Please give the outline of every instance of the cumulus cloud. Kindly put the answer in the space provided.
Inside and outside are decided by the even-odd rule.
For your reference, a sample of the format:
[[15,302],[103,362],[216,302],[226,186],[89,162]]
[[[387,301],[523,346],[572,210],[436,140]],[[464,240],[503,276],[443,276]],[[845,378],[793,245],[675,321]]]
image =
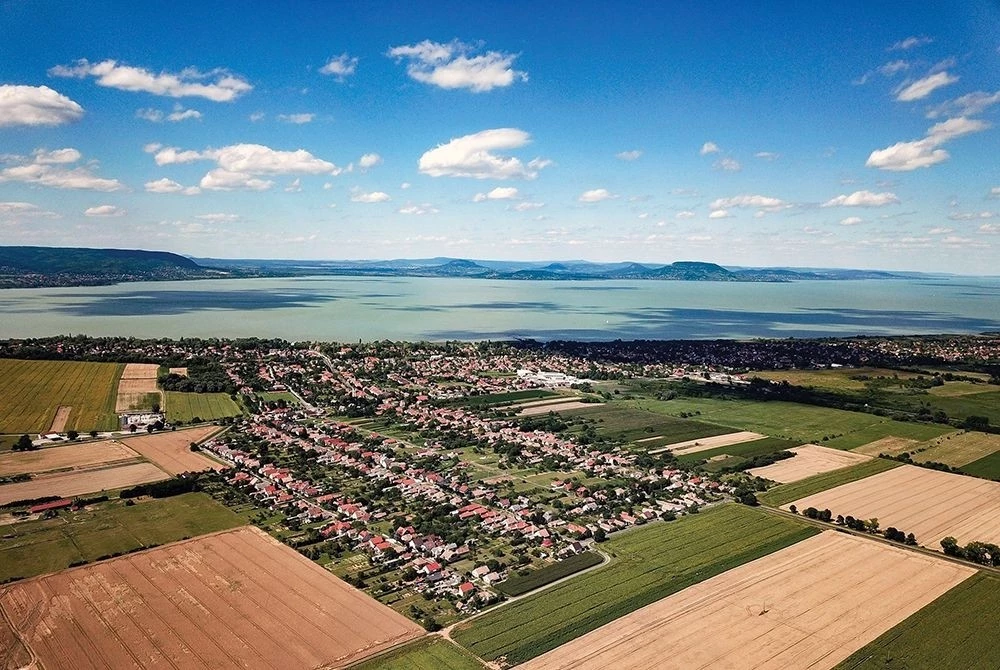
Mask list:
[[255,112],[249,115],[249,120],[254,123],[258,122],[264,119],[266,115],[264,112]]
[[211,170],[202,177],[200,184],[201,189],[222,191],[237,190],[264,191],[270,189],[275,183],[271,180],[261,179],[245,172],[235,172],[219,168]]
[[31,157],[7,155],[0,158],[8,167],[0,168],[0,183],[17,182],[53,188],[110,192],[124,189],[124,185],[115,179],[109,179],[96,176],[91,165],[85,165],[74,167],[68,167],[82,159],[81,153],[72,147],[53,151],[36,150]]
[[167,72],[155,73],[145,69],[121,64],[114,60],[105,60],[99,63],[91,63],[86,59],[80,59],[75,64],[54,66],[48,73],[53,76],[78,78],[95,77],[97,85],[134,92],[144,92],[167,97],[201,97],[217,102],[231,102],[254,88],[242,78],[220,69],[203,73],[194,68],[187,68],[176,74]]
[[191,119],[195,119],[200,120],[203,116],[201,112],[193,109],[186,109],[179,105],[176,105],[171,113],[167,114],[160,110],[152,108],[141,108],[136,111],[136,117],[155,123],[159,123],[165,120],[171,122],[179,122]]
[[584,192],[579,196],[578,201],[585,203],[594,203],[617,198],[618,196],[603,188],[596,189],[590,190]]
[[727,210],[723,209],[719,209],[710,212],[709,219],[716,219],[729,218],[731,215]]
[[699,152],[701,156],[717,153],[721,151],[720,147],[715,143],[711,141],[706,141],[702,146]]
[[715,169],[732,172],[737,172],[742,170],[742,165],[735,159],[728,157],[726,157],[721,159],[714,164]]
[[910,36],[893,44],[888,50],[890,51],[899,50],[908,50],[929,44],[933,42],[933,38],[922,36]]
[[696,212],[689,210],[683,210],[675,213],[675,218],[681,220],[693,218],[696,216]]
[[473,202],[480,202],[488,200],[513,200],[519,198],[519,192],[517,188],[511,187],[497,187],[486,193],[477,193],[473,198]]
[[163,122],[164,114],[161,110],[150,108],[141,108],[136,110],[136,118],[142,119],[150,122],[157,123]]
[[381,156],[376,153],[366,153],[359,158],[358,165],[362,170],[366,170],[381,164],[383,161]]
[[421,204],[409,204],[399,209],[398,213],[406,215],[424,215],[435,214],[439,212],[439,210],[429,203],[425,203]]
[[357,57],[350,57],[346,52],[340,55],[332,58],[323,66],[319,70],[320,73],[332,76],[338,81],[344,81],[346,77],[354,74],[356,70],[359,60]]
[[821,207],[835,207],[839,206],[860,207],[880,207],[900,203],[898,198],[893,192],[886,192],[876,193],[866,190],[862,190],[848,194],[840,195],[822,204]]
[[278,115],[278,120],[288,123],[299,125],[307,124],[313,121],[316,115],[313,113],[297,113],[293,114],[282,114]]
[[113,205],[101,205],[88,208],[85,210],[84,215],[90,217],[117,217],[124,216],[127,212],[125,210]]
[[617,159],[629,162],[634,161],[638,159],[642,156],[643,152],[640,150],[631,150],[627,151],[623,151],[616,154]]
[[980,120],[963,117],[956,117],[934,125],[928,131],[927,136],[919,140],[897,143],[884,149],[873,151],[866,162],[866,166],[891,171],[911,171],[921,167],[925,168],[947,160],[951,155],[939,146],[958,137],[988,129],[991,125]]
[[552,162],[542,159],[534,159],[525,165],[517,157],[497,155],[496,151],[516,149],[524,146],[530,142],[530,136],[527,132],[514,128],[501,128],[487,130],[453,139],[424,153],[417,162],[420,173],[436,177],[445,176],[503,180],[514,178],[533,179],[537,176],[538,171]]
[[517,55],[495,51],[487,51],[477,55],[478,47],[455,40],[449,43],[439,43],[425,40],[417,44],[397,46],[390,49],[387,54],[398,61],[407,60],[407,73],[413,80],[447,89],[465,88],[475,92],[486,92],[498,87],[507,87],[518,81],[527,81],[527,73],[512,68]]
[[84,110],[78,103],[46,86],[8,85],[0,85],[0,127],[21,126],[55,126],[75,121],[83,116]]
[[847,217],[841,220],[839,223],[844,226],[852,226],[861,224],[864,220],[859,217],[855,216],[850,216],[852,217]]
[[186,187],[175,181],[165,178],[157,180],[146,182],[144,186],[146,192],[161,194],[172,194],[195,195],[201,192],[201,188],[194,186]]
[[43,149],[38,149],[33,152],[32,157],[32,162],[45,165],[74,163],[79,161],[82,157],[81,153],[77,150],[73,148],[64,148],[50,151]]
[[365,203],[369,204],[385,202],[391,199],[387,193],[379,191],[367,192],[356,190],[351,194],[351,201],[358,203]]
[[789,203],[780,199],[772,197],[753,194],[755,195],[741,195],[716,199],[708,206],[712,210],[725,210],[735,208],[752,208],[767,211],[776,211],[792,207]]
[[993,93],[981,91],[976,91],[945,102],[929,109],[926,117],[933,119],[942,117],[961,116],[971,116],[982,113],[994,105],[1000,103],[1000,90]]
[[941,71],[927,76],[902,87],[896,92],[896,100],[906,102],[923,99],[939,88],[949,85],[958,81],[959,77],[950,75],[947,71]]
[[32,203],[15,201],[13,202],[0,202],[0,215],[18,218],[23,217],[29,217],[60,218],[58,214],[50,211],[44,210]]

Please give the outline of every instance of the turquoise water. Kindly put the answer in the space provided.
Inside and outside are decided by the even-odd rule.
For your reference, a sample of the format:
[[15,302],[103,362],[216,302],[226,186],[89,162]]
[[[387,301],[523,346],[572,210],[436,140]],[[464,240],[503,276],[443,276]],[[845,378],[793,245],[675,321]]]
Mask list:
[[369,341],[379,339],[414,340],[532,338],[545,339],[634,339],[796,337],[891,334],[963,333],[1000,330],[1000,278],[961,277],[929,280],[879,280],[797,282],[785,284],[645,281],[496,281],[472,279],[315,277],[307,278],[130,283],[115,286],[0,290],[0,337],[34,337],[64,334],[115,335],[146,337],[279,337],[291,340]]

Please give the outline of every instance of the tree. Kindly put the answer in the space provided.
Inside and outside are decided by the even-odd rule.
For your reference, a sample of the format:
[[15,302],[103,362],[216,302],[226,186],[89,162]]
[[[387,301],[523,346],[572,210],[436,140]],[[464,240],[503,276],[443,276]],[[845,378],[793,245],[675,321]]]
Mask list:
[[91,438],[96,438],[98,434],[99,433],[95,430],[88,431]]
[[35,448],[30,437],[26,434],[22,434],[16,443],[13,448],[14,451],[30,451]]
[[602,528],[598,527],[594,533],[594,538],[595,542],[600,543],[604,542],[607,538],[606,531]]
[[963,428],[967,430],[975,430],[984,431],[988,430],[990,423],[989,418],[985,416],[971,415],[966,417],[962,425]]
[[964,553],[962,549],[958,544],[956,538],[949,536],[942,539],[940,542],[942,549],[946,555],[958,557],[964,557]]
[[74,430],[70,430],[68,431],[67,432],[67,437],[70,441],[74,441],[78,439],[79,435],[78,431]]
[[796,505],[792,504],[789,508],[789,511],[794,514],[798,514],[798,510]]

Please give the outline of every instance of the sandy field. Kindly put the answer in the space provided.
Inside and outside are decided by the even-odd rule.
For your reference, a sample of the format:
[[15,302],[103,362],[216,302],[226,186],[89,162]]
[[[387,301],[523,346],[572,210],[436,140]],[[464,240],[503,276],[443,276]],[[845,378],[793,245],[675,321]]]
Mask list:
[[921,443],[920,447],[925,450],[912,454],[913,460],[919,462],[934,461],[948,464],[954,467],[962,466],[1000,451],[1000,435],[977,432],[956,432],[939,437],[925,443]]
[[0,452],[0,476],[27,473],[40,473],[52,470],[91,466],[139,457],[138,454],[127,447],[111,440],[40,449],[28,452]]
[[0,605],[15,631],[46,670],[197,668],[305,669],[347,666],[399,643],[423,636],[423,629],[252,526],[244,527],[0,587]]
[[73,407],[70,406],[61,405],[57,407],[56,413],[50,426],[47,432],[50,433],[60,433],[64,431],[69,419]]
[[781,483],[787,483],[801,480],[814,475],[851,466],[861,462],[872,460],[870,456],[847,451],[834,449],[813,444],[808,444],[787,450],[796,453],[795,457],[779,461],[769,466],[748,470],[749,474]]
[[186,377],[188,376],[188,367],[172,367],[168,369],[169,374],[175,374]]
[[151,463],[139,463],[111,467],[80,470],[36,477],[30,481],[0,485],[0,504],[21,500],[50,496],[70,497],[107,490],[129,487],[142,483],[157,481],[170,478],[165,472]]
[[953,535],[960,544],[976,541],[1000,543],[1000,483],[908,465],[899,467],[792,502],[801,510],[811,507],[831,510],[832,514],[867,519],[878,518],[882,529],[893,526],[902,531],[914,534],[919,544],[940,551],[940,539]]
[[138,406],[141,409],[149,409],[141,406],[147,393],[159,393],[156,385],[159,365],[153,364],[145,364],[131,363],[126,365],[119,383],[116,404],[116,412],[125,412]]
[[[762,439],[767,436],[749,431],[738,432],[715,436],[700,438],[666,445],[650,451],[649,453],[653,454],[670,451],[677,455],[682,455]],[[658,439],[654,437],[647,440]]]
[[673,668],[686,670],[729,669],[816,670],[830,668],[974,573],[974,569],[858,537],[828,531],[702,582],[619,619],[518,667],[532,670]]
[[220,429],[214,425],[187,430],[162,432],[121,439],[123,443],[171,474],[179,474],[185,472],[198,472],[210,469],[223,470],[226,466],[198,452],[190,451],[190,442],[200,442]]
[[887,454],[891,456],[896,456],[912,450],[921,444],[920,441],[911,439],[894,437],[889,436],[866,444],[858,447],[852,450],[853,452],[872,456],[877,456],[883,453]]
[[598,407],[604,403],[586,403],[575,400],[568,401],[564,400],[557,403],[548,403],[544,405],[537,405],[525,408],[518,412],[518,416],[529,416],[541,414],[546,414],[551,411],[557,412],[568,410]]

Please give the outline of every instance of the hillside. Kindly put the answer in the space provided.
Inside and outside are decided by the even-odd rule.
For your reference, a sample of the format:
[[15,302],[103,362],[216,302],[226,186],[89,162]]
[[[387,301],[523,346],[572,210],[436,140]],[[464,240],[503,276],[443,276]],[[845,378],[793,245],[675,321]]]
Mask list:
[[190,259],[169,252],[137,250],[15,246],[0,247],[0,287],[23,287],[109,284],[122,281],[161,279],[182,279],[208,276],[209,272]]

